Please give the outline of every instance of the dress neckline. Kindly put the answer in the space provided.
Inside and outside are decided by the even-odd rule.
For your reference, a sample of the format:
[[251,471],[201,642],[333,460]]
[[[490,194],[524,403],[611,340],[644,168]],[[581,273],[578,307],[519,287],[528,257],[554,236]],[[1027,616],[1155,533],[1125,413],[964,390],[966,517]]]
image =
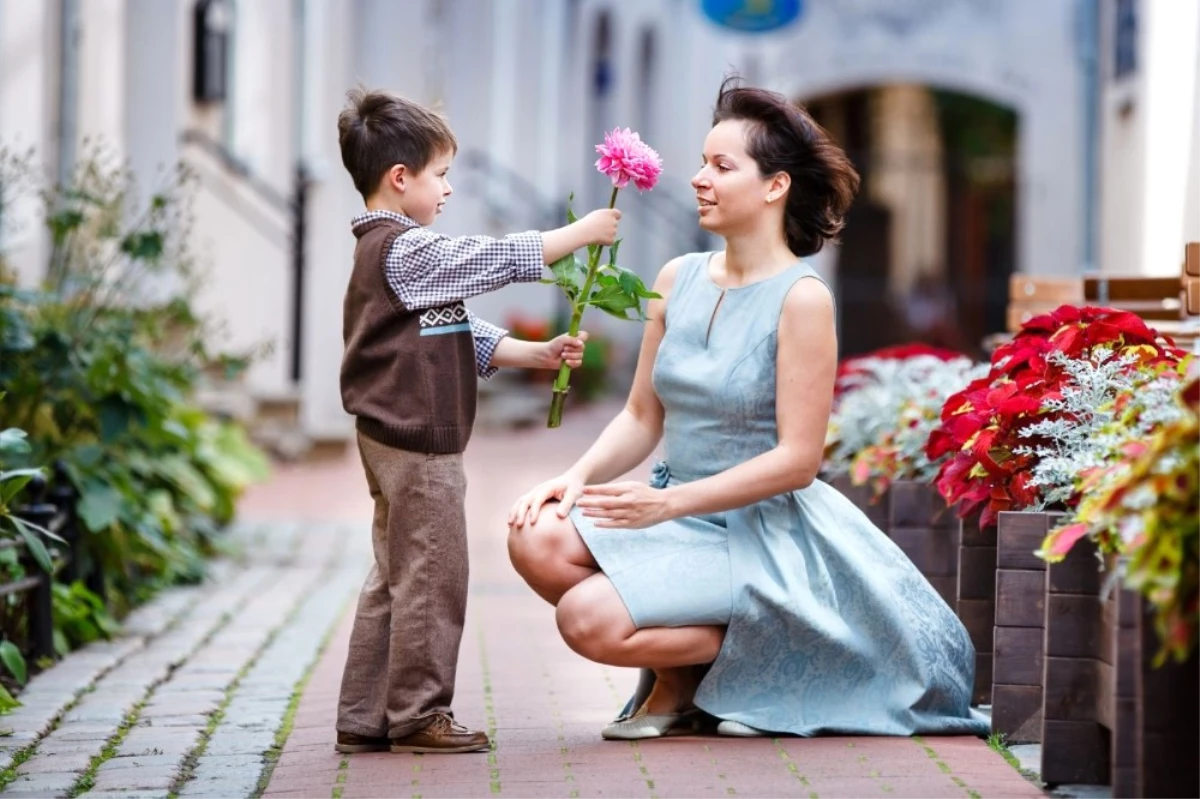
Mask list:
[[775,280],[782,276],[791,272],[803,264],[803,258],[797,258],[793,264],[776,274],[741,286],[729,287],[722,286],[713,279],[710,273],[711,262],[717,251],[710,251],[702,266],[703,277],[707,283],[721,292],[735,292],[755,287]]

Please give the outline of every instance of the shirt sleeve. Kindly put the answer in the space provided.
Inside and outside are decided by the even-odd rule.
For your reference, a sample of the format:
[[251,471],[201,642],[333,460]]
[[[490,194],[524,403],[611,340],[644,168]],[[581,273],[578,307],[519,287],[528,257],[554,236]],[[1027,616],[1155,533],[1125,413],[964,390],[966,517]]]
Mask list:
[[489,323],[477,317],[468,310],[468,316],[475,345],[477,372],[480,378],[489,379],[499,370],[490,365],[500,341],[504,336],[508,335],[508,331],[495,325]]
[[438,307],[495,290],[514,282],[534,282],[542,277],[544,266],[543,244],[540,232],[532,231],[496,238],[483,236],[447,237],[418,227],[396,238],[387,256],[385,272],[390,285],[406,308],[413,310]]

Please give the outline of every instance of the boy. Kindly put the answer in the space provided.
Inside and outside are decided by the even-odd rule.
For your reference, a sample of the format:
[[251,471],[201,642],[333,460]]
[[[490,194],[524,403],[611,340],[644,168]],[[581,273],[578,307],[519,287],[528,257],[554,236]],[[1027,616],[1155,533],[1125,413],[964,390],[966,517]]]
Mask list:
[[372,535],[375,561],[360,595],[339,699],[336,751],[465,752],[487,749],[488,736],[456,724],[450,709],[465,612],[468,574],[462,457],[475,417],[477,376],[489,377],[499,366],[557,369],[563,361],[575,368],[581,363],[584,337],[561,336],[547,343],[521,342],[506,337],[506,332],[472,316],[461,300],[513,283],[538,281],[545,265],[591,243],[611,245],[616,235],[620,211],[600,209],[565,227],[542,233],[534,231],[498,238],[479,236],[450,238],[427,231],[453,190],[445,178],[458,144],[443,116],[385,92],[355,90],[338,120],[342,160],[369,209],[351,222],[357,242],[344,308],[344,357],[340,374],[344,408],[356,417],[357,439],[375,509]]

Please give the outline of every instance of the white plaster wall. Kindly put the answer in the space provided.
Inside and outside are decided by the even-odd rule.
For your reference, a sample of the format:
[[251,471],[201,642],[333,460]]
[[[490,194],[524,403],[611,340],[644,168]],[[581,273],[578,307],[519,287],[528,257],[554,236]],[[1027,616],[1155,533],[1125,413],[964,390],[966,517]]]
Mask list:
[[359,48],[355,39],[354,0],[321,0],[313,5],[310,23],[312,69],[308,116],[319,124],[311,124],[305,132],[310,148],[306,157],[321,165],[320,178],[310,191],[308,262],[305,307],[302,422],[308,431],[319,436],[350,435],[353,421],[342,410],[339,383],[339,371],[342,353],[342,302],[350,271],[355,240],[348,225],[351,217],[362,209],[362,201],[341,166],[335,121],[345,102],[345,93],[360,77],[354,61]]
[[1198,21],[1196,39],[1198,43],[1195,64],[1196,79],[1193,95],[1193,116],[1191,130],[1191,149],[1189,159],[1184,219],[1184,242],[1200,242],[1200,21]]
[[[54,168],[53,138],[57,111],[53,104],[57,67],[57,15],[48,3],[29,3],[25,0],[0,0],[0,149],[19,154],[31,149],[35,151],[35,163],[47,171]],[[0,234],[0,252],[24,285],[33,285],[44,277],[49,255],[49,245],[43,224],[41,201],[27,190],[7,199]]]
[[1102,113],[1100,254],[1103,272],[1168,276],[1179,272],[1183,241],[1200,240],[1200,126],[1200,0],[1180,0],[1174,3],[1142,2],[1139,6],[1136,72],[1120,80],[1112,79],[1113,21],[1111,7],[1102,20]]
[[125,156],[124,117],[125,105],[124,88],[126,47],[125,0],[91,0],[80,4],[81,28],[79,60],[81,65],[79,77],[79,116],[80,140],[92,140],[120,158]]
[[1184,209],[1188,187],[1188,159],[1194,146],[1192,141],[1196,85],[1200,78],[1195,67],[1200,46],[1197,30],[1200,22],[1200,0],[1181,0],[1171,4],[1144,2],[1142,6],[1147,45],[1140,54],[1144,59],[1145,80],[1142,85],[1146,118],[1145,159],[1145,201],[1141,208],[1143,237],[1141,245],[1140,273],[1164,276],[1178,274],[1181,262],[1184,226]]
[[[227,168],[218,157],[196,145],[180,145],[180,153],[197,176],[195,199],[196,220],[194,242],[206,275],[196,302],[199,310],[221,324],[225,336],[218,344],[232,351],[261,353],[246,376],[247,387],[260,396],[283,396],[293,391],[290,368],[292,354],[291,301],[292,290],[291,219],[289,211],[250,189],[243,177]],[[233,5],[232,60],[226,102],[201,105],[192,102],[193,54],[192,2],[181,0],[179,11],[183,22],[176,47],[186,54],[175,81],[175,91],[184,100],[175,139],[187,131],[200,131],[227,150],[279,199],[290,201],[298,143],[295,104],[292,0],[239,0]]]

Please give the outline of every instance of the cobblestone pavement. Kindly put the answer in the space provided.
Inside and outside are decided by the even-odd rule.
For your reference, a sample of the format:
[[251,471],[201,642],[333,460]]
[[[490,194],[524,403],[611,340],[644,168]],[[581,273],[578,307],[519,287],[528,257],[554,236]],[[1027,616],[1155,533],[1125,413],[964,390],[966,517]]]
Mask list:
[[0,721],[11,733],[0,739],[4,797],[127,796],[256,796],[297,689],[337,621],[357,591],[369,553],[362,543],[361,526],[240,524],[229,531],[237,556],[218,563],[210,580],[203,585],[169,590],[133,614],[116,640],[87,646],[33,679],[21,695],[22,706]]
[[3,796],[268,797],[611,796],[817,796],[1036,797],[1042,794],[977,738],[837,738],[744,740],[683,736],[637,744],[602,742],[597,733],[633,688],[634,672],[597,666],[571,653],[556,634],[552,610],[528,591],[508,566],[503,518],[512,499],[535,482],[556,473],[587,446],[615,410],[610,404],[568,414],[564,429],[477,433],[468,456],[472,578],[468,622],[460,660],[456,709],[461,722],[489,730],[495,744],[490,752],[457,756],[379,755],[342,756],[333,752],[335,701],[347,645],[351,606],[368,564],[370,503],[355,455],[316,464],[280,467],[271,482],[250,492],[241,506],[242,520],[230,534],[244,554],[220,563],[206,585],[170,590],[130,617],[120,639],[81,650],[30,682],[18,710],[0,721],[13,732],[0,740]]

